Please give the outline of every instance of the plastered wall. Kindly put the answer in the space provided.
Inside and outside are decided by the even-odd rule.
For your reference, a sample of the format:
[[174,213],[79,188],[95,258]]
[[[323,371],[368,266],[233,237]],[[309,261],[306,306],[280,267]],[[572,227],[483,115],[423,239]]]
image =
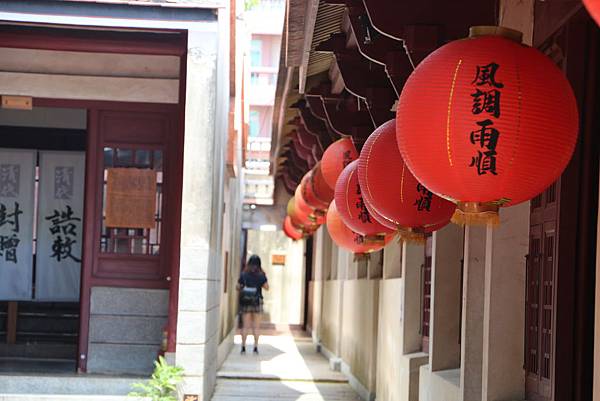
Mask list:
[[400,388],[408,385],[404,379],[408,375],[403,370],[404,366],[401,361],[402,353],[402,315],[398,307],[403,289],[403,279],[397,278],[380,281],[377,361],[377,377],[376,384],[378,401],[401,401],[403,393]]
[[359,280],[350,280],[343,283],[344,288],[342,312],[343,313],[341,355],[343,361],[348,364],[353,375],[369,390],[374,392],[376,385],[376,362],[379,295],[379,280],[371,280],[361,279]]

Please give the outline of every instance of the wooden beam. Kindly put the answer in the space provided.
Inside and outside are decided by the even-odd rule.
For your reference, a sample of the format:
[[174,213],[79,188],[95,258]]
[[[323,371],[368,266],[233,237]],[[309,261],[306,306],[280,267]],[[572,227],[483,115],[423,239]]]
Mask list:
[[7,344],[16,344],[17,330],[18,303],[15,301],[8,301],[7,326],[7,331],[6,340]]
[[161,103],[177,104],[179,100],[179,79],[157,79],[118,77],[86,76],[4,72],[0,72],[0,88],[1,93],[14,95],[29,96],[36,98],[49,98],[130,102]]

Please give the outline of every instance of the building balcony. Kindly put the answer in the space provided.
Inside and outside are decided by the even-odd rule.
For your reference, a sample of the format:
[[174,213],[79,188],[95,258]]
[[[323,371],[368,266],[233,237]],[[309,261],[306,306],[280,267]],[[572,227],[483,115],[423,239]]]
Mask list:
[[270,106],[274,104],[277,76],[277,69],[272,67],[251,67],[251,74],[249,96],[249,104],[259,106]]

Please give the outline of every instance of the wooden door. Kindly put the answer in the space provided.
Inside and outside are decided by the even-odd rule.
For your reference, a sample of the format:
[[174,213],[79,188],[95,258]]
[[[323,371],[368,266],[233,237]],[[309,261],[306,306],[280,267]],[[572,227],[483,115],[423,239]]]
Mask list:
[[[86,372],[89,329],[91,288],[102,286],[136,288],[169,289],[171,282],[171,277],[179,272],[178,256],[180,225],[182,173],[182,132],[176,118],[176,109],[173,105],[131,104],[105,104],[101,103],[89,109],[88,131],[89,135],[87,154],[84,247],[83,259],[79,351],[79,371]],[[150,201],[144,200],[153,209],[153,227],[114,227],[107,224],[108,175],[110,170],[130,169],[136,173],[150,171],[156,183]],[[142,183],[134,182],[136,188]]]
[[526,351],[525,359],[526,377],[526,386],[528,398],[533,401],[551,400],[554,380],[555,319],[555,302],[556,296],[555,283],[557,268],[557,211],[559,182],[556,182],[531,202],[530,235],[529,253],[527,262],[526,283]]
[[600,104],[597,100],[600,92],[600,81],[598,77],[598,63],[600,59],[600,30],[578,3],[572,2],[573,12],[567,13],[560,9],[558,1],[551,0],[547,2],[536,2],[536,14],[545,18],[536,18],[535,34],[537,46],[555,62],[566,74],[574,91],[580,111],[580,133],[572,159],[558,182],[531,202],[530,252],[527,267],[526,328],[525,364],[527,379],[527,399],[533,401],[586,401],[592,398],[593,351],[594,325],[594,295],[598,198],[598,168],[600,141]]

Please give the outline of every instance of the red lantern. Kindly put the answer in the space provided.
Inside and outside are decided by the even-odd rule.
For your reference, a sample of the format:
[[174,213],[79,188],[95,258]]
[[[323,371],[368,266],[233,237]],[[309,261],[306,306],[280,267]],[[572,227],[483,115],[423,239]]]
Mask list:
[[300,185],[301,187],[302,196],[309,206],[315,209],[325,211],[328,207],[329,203],[333,200],[334,194],[333,190],[325,181],[321,173],[320,163],[318,163],[311,171],[304,176]]
[[387,227],[399,230],[401,236],[405,239],[424,240],[424,234],[440,228],[448,224],[456,208],[456,205],[434,194],[418,182],[406,166],[398,149],[396,138],[395,120],[391,120],[378,127],[364,144],[358,163],[358,178],[363,198],[368,209],[376,220]]
[[290,216],[286,216],[283,226],[283,230],[286,236],[290,238],[295,241],[300,239],[303,237],[303,233],[301,229],[294,226],[293,224]]
[[359,183],[357,171],[358,161],[353,161],[344,169],[338,180],[335,190],[335,201],[338,206],[338,210],[342,219],[350,229],[367,237],[378,236],[384,236],[394,231],[384,226],[375,220],[369,212],[364,202]]
[[293,197],[288,201],[287,210],[287,214],[291,219],[292,223],[297,227],[301,228],[306,232],[310,232],[315,231],[318,227],[314,220],[310,218],[308,214],[304,213],[301,209],[296,209],[296,204],[295,197]]
[[600,25],[600,1],[598,0],[583,0],[583,3],[587,9],[591,16],[596,22],[596,23]]
[[327,214],[327,229],[333,241],[340,247],[355,253],[369,253],[377,251],[383,248],[394,236],[388,236],[381,239],[369,239],[351,230],[343,221],[336,207],[335,200],[330,205]]
[[353,142],[350,136],[339,140],[330,145],[324,152],[321,162],[321,171],[326,183],[328,184],[330,188],[335,188],[337,180],[343,169],[351,162],[357,159],[359,155]]
[[323,224],[325,221],[325,210],[318,210],[313,208],[307,204],[302,195],[302,186],[300,185],[296,188],[295,195],[295,209],[304,215],[308,216],[309,220],[319,225]]
[[435,193],[458,203],[458,209],[455,218],[461,223],[498,223],[498,207],[515,205],[535,197],[558,178],[571,158],[577,137],[578,127],[578,113],[576,101],[569,83],[562,72],[551,60],[535,49],[525,46],[497,33],[516,35],[514,31],[498,28],[479,27],[472,29],[472,38],[452,42],[438,49],[421,62],[404,86],[397,109],[397,139],[399,148],[406,164],[420,182]]

